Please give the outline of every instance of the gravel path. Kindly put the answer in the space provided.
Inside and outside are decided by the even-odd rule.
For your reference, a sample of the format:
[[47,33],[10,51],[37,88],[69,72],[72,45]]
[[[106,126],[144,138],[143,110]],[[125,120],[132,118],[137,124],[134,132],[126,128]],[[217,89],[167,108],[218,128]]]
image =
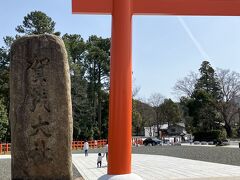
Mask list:
[[[11,160],[9,159],[0,159],[0,180],[11,180]],[[73,179],[76,180],[83,180],[83,179],[78,171],[74,165],[73,166]]]
[[[211,162],[240,166],[240,149],[238,148],[216,147],[194,146],[146,146],[141,146],[139,147],[133,147],[132,152],[136,154],[145,154],[158,155],[162,155],[176,157],[188,159],[204,161]],[[104,149],[94,149],[89,151],[89,153],[93,153],[104,152]],[[72,153],[83,153],[83,151],[75,151]]]
[[11,163],[10,165],[11,160],[9,159],[0,159],[0,177],[1,177],[0,179],[3,180],[1,179],[6,180],[10,180],[11,170]]
[[161,155],[170,156],[188,159],[204,161],[211,162],[240,166],[240,149],[236,148],[216,147],[193,146],[158,146],[148,147],[143,146],[139,147],[134,147],[133,149],[133,153],[140,154],[146,154]]

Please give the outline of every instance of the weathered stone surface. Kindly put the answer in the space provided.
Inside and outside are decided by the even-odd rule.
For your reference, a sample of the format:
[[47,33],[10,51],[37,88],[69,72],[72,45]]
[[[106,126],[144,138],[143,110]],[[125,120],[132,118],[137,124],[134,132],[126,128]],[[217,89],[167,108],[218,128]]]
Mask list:
[[66,51],[62,40],[56,36],[50,35],[38,35],[19,38],[12,46],[11,51],[10,76],[10,113],[12,145],[12,179],[19,180],[72,180],[72,175],[71,142],[72,140],[72,116],[70,86],[70,77]]

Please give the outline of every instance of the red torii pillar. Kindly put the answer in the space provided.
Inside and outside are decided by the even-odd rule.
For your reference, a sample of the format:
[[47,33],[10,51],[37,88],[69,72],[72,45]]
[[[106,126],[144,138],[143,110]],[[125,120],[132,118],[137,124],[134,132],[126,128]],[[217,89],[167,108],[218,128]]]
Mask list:
[[112,16],[111,56],[110,77],[110,104],[109,127],[109,153],[108,174],[110,175],[131,174],[131,139],[132,123],[131,119],[132,113],[132,38],[132,15],[136,14],[147,15],[179,15],[222,16],[240,16],[240,0],[72,0],[72,12],[75,14],[111,14]]

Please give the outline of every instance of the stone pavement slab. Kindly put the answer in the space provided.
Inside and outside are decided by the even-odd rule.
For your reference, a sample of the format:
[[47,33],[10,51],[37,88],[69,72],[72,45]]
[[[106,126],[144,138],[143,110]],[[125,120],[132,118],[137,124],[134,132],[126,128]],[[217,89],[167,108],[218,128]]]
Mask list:
[[[133,154],[132,157],[132,172],[140,176],[145,180],[166,180],[170,179],[189,180],[195,179],[210,180],[240,180],[240,166],[227,165],[223,164],[213,163],[193,160],[157,155]],[[86,157],[82,154],[73,154],[73,162],[76,167],[85,180],[96,180],[103,175],[107,173],[107,163],[105,159],[104,159],[102,168],[97,168],[97,154],[93,153]]]
[[[11,155],[0,155],[0,180],[11,180]],[[73,180],[83,180],[83,179],[78,171],[74,165],[72,165],[73,175]]]
[[[132,172],[140,176],[145,180],[167,180],[171,179],[186,180],[195,180],[199,179],[204,180],[240,180],[240,166],[227,165],[223,164],[206,162],[201,161],[178,158],[166,156],[158,155],[134,154],[132,156]],[[73,163],[85,180],[96,180],[103,175],[107,173],[107,163],[105,159],[103,160],[103,164],[102,168],[97,168],[96,162],[97,160],[97,153],[90,153],[88,157],[86,157],[82,154],[73,154]],[[0,159],[7,159],[11,157],[10,155],[1,155]]]

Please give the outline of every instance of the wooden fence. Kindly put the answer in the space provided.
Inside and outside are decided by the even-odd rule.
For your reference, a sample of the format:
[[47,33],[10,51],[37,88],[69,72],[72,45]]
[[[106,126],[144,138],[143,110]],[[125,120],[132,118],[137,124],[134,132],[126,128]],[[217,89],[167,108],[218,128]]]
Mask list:
[[132,138],[132,145],[136,146],[141,145],[143,145],[143,139],[141,138]]
[[[89,144],[89,148],[93,149],[95,148],[99,148],[105,146],[107,142],[108,141],[104,139],[102,140],[98,140],[88,141]],[[0,154],[9,154],[11,151],[11,143],[3,143],[1,144],[0,142]],[[72,150],[79,150],[83,149],[83,147],[84,141],[73,141],[72,144]]]
[[2,143],[4,144],[0,144],[0,154],[6,154],[10,153],[11,149],[11,143]]
[[[104,139],[102,140],[96,140],[88,141],[89,145],[89,149],[90,147],[91,149],[104,147],[106,145],[107,141],[108,140]],[[11,143],[3,143],[1,144],[0,142],[0,154],[9,154],[11,151]],[[72,150],[81,150],[83,149],[84,141],[73,141],[72,144]],[[143,143],[142,139],[140,138],[132,138],[132,145],[136,146],[138,145],[142,145]]]
[[[105,139],[101,140],[96,140],[88,141],[89,145],[89,148],[93,149],[95,148],[99,148],[105,146],[107,144],[107,140]],[[84,141],[73,141],[72,144],[72,150],[76,150],[81,149],[79,150],[83,149]]]

